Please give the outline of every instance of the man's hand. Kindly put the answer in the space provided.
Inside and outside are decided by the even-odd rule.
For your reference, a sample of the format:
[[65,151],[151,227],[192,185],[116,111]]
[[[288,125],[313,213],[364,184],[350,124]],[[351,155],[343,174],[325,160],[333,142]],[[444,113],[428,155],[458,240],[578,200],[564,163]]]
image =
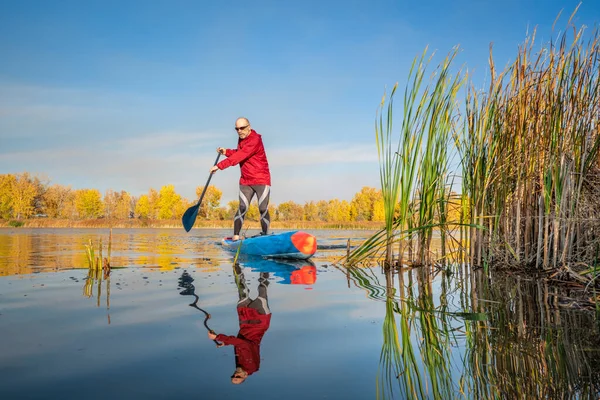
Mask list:
[[218,147],[217,150],[217,152],[223,155],[225,155],[226,151],[226,149],[222,147]]
[[215,340],[217,336],[217,335],[211,332],[208,332],[208,338],[211,340]]
[[220,169],[215,165],[216,166],[211,167],[210,172],[211,174],[217,171],[218,170]]

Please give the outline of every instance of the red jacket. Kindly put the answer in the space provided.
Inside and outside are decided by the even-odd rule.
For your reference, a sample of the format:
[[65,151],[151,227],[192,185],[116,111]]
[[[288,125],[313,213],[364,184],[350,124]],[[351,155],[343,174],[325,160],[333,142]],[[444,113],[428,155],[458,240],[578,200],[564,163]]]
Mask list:
[[252,129],[251,132],[245,139],[239,139],[237,149],[227,149],[225,155],[227,158],[217,164],[218,168],[222,170],[235,165],[240,164],[241,172],[241,177],[239,183],[242,185],[271,185],[271,180],[269,166],[261,136]]
[[226,345],[234,345],[234,349],[236,360],[236,366],[240,367],[250,375],[258,370],[260,365],[260,344],[263,337],[270,325],[271,314],[259,314],[257,310],[249,307],[237,307],[240,327],[237,337],[233,336],[229,336],[221,334],[217,335],[216,340]]

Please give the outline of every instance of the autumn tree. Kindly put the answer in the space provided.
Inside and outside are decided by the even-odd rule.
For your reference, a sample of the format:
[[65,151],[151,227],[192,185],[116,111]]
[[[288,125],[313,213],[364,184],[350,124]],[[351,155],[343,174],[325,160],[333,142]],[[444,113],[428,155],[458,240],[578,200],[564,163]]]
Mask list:
[[375,203],[382,195],[381,191],[371,187],[363,187],[360,192],[356,193],[351,202],[356,212],[355,220],[360,221],[372,221],[374,214],[374,207]]
[[11,218],[13,214],[12,201],[11,191],[15,180],[15,176],[11,174],[6,174],[4,175],[0,175],[0,218],[7,219]]
[[193,205],[193,204],[188,201],[187,199],[180,197],[180,201],[176,204],[174,210],[174,214],[176,218],[181,218],[187,209]]
[[180,203],[182,199],[180,195],[176,193],[173,185],[167,185],[162,187],[159,193],[158,210],[158,219],[170,219],[174,218],[179,217],[183,214],[182,210],[181,215],[177,215],[181,207]]
[[132,197],[128,192],[124,191],[119,192],[115,192],[109,189],[106,193],[104,198],[104,202],[105,214],[107,218],[125,219],[129,218],[130,213],[132,208],[131,207]]
[[157,219],[159,211],[159,203],[160,197],[159,192],[152,188],[150,188],[148,194],[141,195],[137,200],[135,205],[133,209],[135,213],[138,217],[152,219]]
[[34,210],[34,202],[38,194],[38,186],[31,178],[29,174],[27,172],[15,175],[15,179],[11,183],[12,212],[13,216],[18,219],[22,218],[26,218],[32,215]]
[[149,190],[148,197],[148,218],[154,219],[158,219],[159,209],[160,208],[159,203],[160,197],[159,192],[152,188]]
[[[217,210],[219,208],[222,195],[222,191],[212,185],[209,185],[205,193],[201,204],[199,210],[198,215],[210,220],[210,219],[214,219],[218,215]],[[199,197],[204,189],[204,186],[200,186],[196,188],[196,196]]]
[[383,197],[377,198],[373,205],[373,212],[372,221],[374,221],[381,222],[385,220],[385,208],[384,201]]
[[305,221],[315,221],[319,220],[319,209],[317,205],[314,201],[312,201],[305,203],[303,211]]
[[302,206],[292,201],[288,201],[280,204],[277,209],[278,213],[279,220],[284,221],[299,221],[303,220],[304,210]]
[[226,214],[226,219],[233,219],[239,207],[239,200],[232,200],[227,203]]
[[334,222],[344,222],[351,221],[352,217],[351,210],[351,205],[348,201],[344,200],[333,199],[328,202],[327,221]]
[[132,197],[129,193],[125,191],[120,191],[118,199],[115,209],[115,218],[121,219],[125,219],[129,218],[132,210]]
[[118,200],[118,193],[117,193],[110,189],[108,189],[105,193],[103,201],[104,205],[104,215],[108,218],[114,218],[114,209]]
[[42,197],[42,199],[44,206],[43,210],[45,214],[52,218],[68,218],[73,216],[68,213],[69,209],[68,205],[74,200],[74,193],[70,186],[66,186],[55,184],[46,189]]
[[104,207],[101,194],[97,189],[80,189],[75,192],[75,206],[80,218],[97,218],[103,215],[103,211]]
[[321,200],[316,203],[316,204],[318,216],[318,219],[325,222],[328,221],[328,216],[329,202],[325,200]]
[[137,201],[134,211],[137,216],[143,218],[149,218],[150,214],[150,207],[149,196],[145,194],[141,195]]
[[277,206],[271,203],[270,203],[268,207],[271,220],[272,221],[277,221],[278,219]]

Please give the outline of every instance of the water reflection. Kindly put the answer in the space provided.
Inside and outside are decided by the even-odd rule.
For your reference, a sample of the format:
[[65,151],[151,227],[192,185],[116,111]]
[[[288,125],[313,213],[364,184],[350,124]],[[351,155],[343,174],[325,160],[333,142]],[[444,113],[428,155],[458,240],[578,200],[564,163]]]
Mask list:
[[570,288],[560,288],[539,280],[529,280],[512,276],[487,276],[482,271],[474,272],[467,267],[461,266],[452,271],[442,271],[435,277],[423,269],[405,270],[400,273],[390,271],[380,274],[366,268],[353,268],[348,270],[349,279],[367,292],[369,299],[385,302],[385,317],[383,323],[383,342],[376,385],[378,398],[472,398],[482,399],[551,398],[600,398],[600,339],[594,310],[573,309],[573,303],[566,300],[575,295]]
[[196,299],[192,306],[194,306],[205,314],[204,325],[207,330],[207,337],[216,343],[217,347],[234,346],[235,362],[235,369],[230,380],[234,384],[241,384],[251,375],[258,371],[260,367],[260,345],[263,337],[270,326],[271,318],[271,313],[268,303],[269,272],[260,272],[258,281],[257,294],[253,298],[241,265],[237,264],[233,266],[238,295],[237,310],[239,325],[239,330],[236,336],[232,336],[216,332],[209,328],[207,322],[211,315],[196,305],[199,299],[194,290],[193,278],[185,271],[179,280],[182,290],[180,295],[193,295]]
[[267,272],[276,278],[277,283],[285,284],[312,285],[316,283],[317,275],[317,270],[315,264],[309,260],[294,260],[251,258],[243,258],[239,260],[240,266],[247,268],[254,272]]
[[[91,239],[95,244],[100,241],[109,242],[111,231],[107,229],[20,229],[0,229],[0,276],[27,274],[43,271],[47,272],[78,268],[85,264],[86,259],[85,248]],[[201,236],[192,236],[178,230],[168,229],[112,229],[112,264],[125,267],[136,266],[159,268],[164,271],[174,269],[182,265],[190,265],[210,271],[216,271],[221,250],[213,244],[221,235],[221,230],[206,230],[201,232]]]
[[[194,307],[205,315],[204,322],[208,338],[216,343],[217,347],[234,346],[235,362],[235,368],[230,380],[234,384],[241,384],[251,375],[259,370],[261,361],[260,348],[262,340],[270,326],[272,313],[269,307],[268,296],[268,288],[270,284],[270,278],[281,284],[313,285],[316,281],[316,267],[311,261],[303,260],[270,260],[259,258],[246,258],[233,265],[233,269],[238,298],[236,309],[238,317],[239,330],[235,336],[213,331],[208,324],[211,315],[198,305],[199,298],[195,293],[194,280],[188,272],[184,271],[179,279],[180,294],[194,296],[195,302],[189,305]],[[249,285],[245,272],[255,272],[259,274],[258,283],[255,291]]]
[[[202,312],[205,316],[203,324],[209,333],[214,335],[214,331],[208,326],[208,321],[210,318],[210,314],[205,310],[198,305],[199,301],[199,297],[195,292],[195,287],[193,284],[194,279],[191,276],[187,271],[184,271],[182,275],[178,281],[178,287],[181,288],[180,295],[186,295],[192,296],[195,298],[194,302],[189,305]],[[222,344],[213,338],[213,340],[218,347],[222,346]]]
[[[110,276],[111,270],[110,266],[105,262],[102,268],[98,268],[92,267],[88,268],[88,271],[83,288],[83,295],[88,298],[93,298],[95,295],[97,302],[97,307],[101,307],[102,289],[102,284],[104,281],[105,290],[107,317],[108,324],[111,324],[109,311],[110,309]],[[96,288],[96,293],[94,296],[94,288]]]

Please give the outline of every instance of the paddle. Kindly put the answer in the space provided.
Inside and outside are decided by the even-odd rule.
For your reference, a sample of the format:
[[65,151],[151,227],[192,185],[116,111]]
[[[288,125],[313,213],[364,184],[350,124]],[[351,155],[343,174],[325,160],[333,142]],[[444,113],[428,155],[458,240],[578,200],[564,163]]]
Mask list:
[[[186,210],[182,217],[182,223],[184,228],[188,233],[194,225],[199,209],[201,203],[209,184],[212,177],[213,173],[210,173],[206,184],[200,196],[198,201],[195,205],[191,207]],[[214,164],[215,166],[218,162],[221,154],[219,153]]]

